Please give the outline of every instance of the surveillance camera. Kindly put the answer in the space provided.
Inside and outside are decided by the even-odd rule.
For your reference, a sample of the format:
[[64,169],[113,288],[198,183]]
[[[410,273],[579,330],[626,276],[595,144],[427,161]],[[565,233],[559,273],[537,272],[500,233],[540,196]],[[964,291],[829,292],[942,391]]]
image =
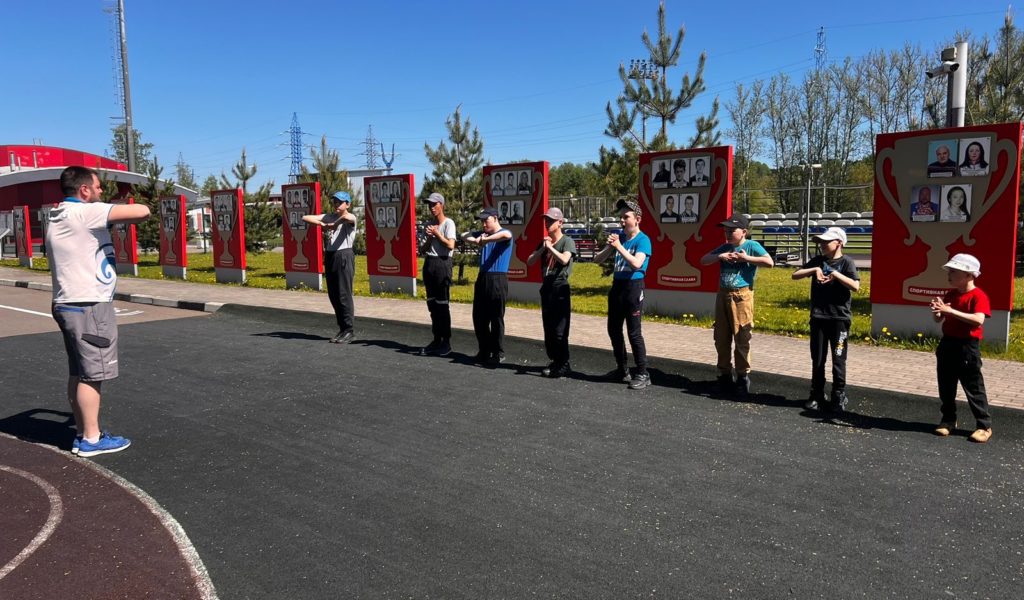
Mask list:
[[940,65],[927,70],[926,74],[928,78],[933,78],[939,75],[947,75],[957,70],[960,66],[958,62],[948,61],[943,61]]

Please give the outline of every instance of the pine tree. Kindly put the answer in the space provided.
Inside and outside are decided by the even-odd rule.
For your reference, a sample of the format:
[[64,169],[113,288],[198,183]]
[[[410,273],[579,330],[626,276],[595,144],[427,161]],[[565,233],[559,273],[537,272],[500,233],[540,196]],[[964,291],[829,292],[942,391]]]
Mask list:
[[146,170],[147,181],[143,185],[132,185],[132,195],[137,203],[144,204],[150,208],[151,213],[156,218],[151,218],[138,224],[136,229],[138,245],[145,252],[158,250],[160,242],[160,213],[159,198],[173,192],[174,181],[165,181],[161,179],[163,169],[155,157]]
[[[644,131],[638,136],[634,130],[637,116],[642,118],[655,117],[660,120],[659,136],[667,142],[668,138],[667,125],[676,121],[681,110],[689,107],[697,96],[705,90],[703,75],[707,53],[700,53],[695,74],[692,80],[689,73],[683,73],[678,95],[669,84],[669,69],[678,65],[685,28],[680,26],[674,40],[667,30],[665,6],[663,1],[659,5],[657,38],[653,40],[645,30],[641,37],[649,55],[649,60],[656,71],[652,79],[632,79],[624,64],[619,66],[619,75],[623,85],[623,92],[616,101],[617,108],[613,109],[610,101],[606,107],[609,123],[604,133],[623,142],[628,139],[638,143],[641,151],[652,151],[654,143],[648,145]],[[698,119],[696,136],[691,140],[691,144],[704,144],[709,141],[717,142],[720,136],[715,131],[718,125],[717,100],[709,116]]]
[[243,190],[245,217],[246,251],[261,252],[268,249],[268,242],[279,235],[281,226],[281,210],[270,204],[269,197],[274,185],[273,181],[269,181],[260,186],[256,192],[252,193],[247,192],[248,181],[254,177],[258,170],[257,164],[248,165],[246,152],[243,147],[239,162],[232,167],[232,173],[237,181],[233,184],[223,172],[220,177],[222,189],[239,188]]
[[183,155],[179,152],[178,160],[175,166],[175,174],[178,185],[189,189],[198,191],[199,186],[194,177],[194,171],[184,160]]
[[472,220],[473,212],[479,207],[482,194],[482,180],[479,169],[484,164],[483,151],[483,141],[480,137],[478,129],[472,126],[468,117],[463,121],[461,115],[461,105],[445,120],[450,146],[443,139],[435,149],[428,144],[424,144],[425,152],[433,167],[433,173],[429,179],[433,182],[433,188],[446,196],[446,214],[454,219],[461,230]]
[[[362,204],[361,199],[356,197],[349,180],[348,172],[340,166],[340,155],[337,150],[330,148],[327,143],[326,134],[321,139],[319,150],[313,148],[310,152],[315,172],[310,172],[306,166],[302,164],[298,182],[305,182],[319,181],[321,192],[321,205],[326,213],[331,205],[331,198],[337,191],[346,191],[351,195],[353,200],[350,207],[354,212],[359,213],[355,209]],[[363,218],[358,220],[358,233],[354,245],[354,251],[358,254],[365,254],[365,227]],[[324,236],[328,235],[328,230],[323,229]]]
[[[154,144],[141,142],[141,132],[136,129],[132,129],[133,136],[136,173],[148,173],[152,162],[156,161],[152,157],[152,151]],[[112,128],[111,154],[113,158],[121,163],[128,164],[126,128],[123,123]]]

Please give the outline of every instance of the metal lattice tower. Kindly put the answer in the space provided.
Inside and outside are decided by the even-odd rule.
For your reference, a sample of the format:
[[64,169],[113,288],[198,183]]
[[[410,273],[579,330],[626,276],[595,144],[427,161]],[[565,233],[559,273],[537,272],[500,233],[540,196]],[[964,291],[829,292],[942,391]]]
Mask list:
[[291,165],[289,175],[289,183],[296,183],[301,172],[302,160],[302,133],[296,113],[294,111],[289,131],[290,135],[290,149]]
[[821,71],[826,66],[827,58],[826,36],[824,27],[820,27],[817,36],[817,43],[814,49],[816,66],[815,67],[816,71]]
[[370,125],[364,143],[366,149],[362,154],[366,156],[366,168],[371,170],[378,169],[378,160],[380,157],[377,150],[378,141],[374,138],[373,134],[372,125]]

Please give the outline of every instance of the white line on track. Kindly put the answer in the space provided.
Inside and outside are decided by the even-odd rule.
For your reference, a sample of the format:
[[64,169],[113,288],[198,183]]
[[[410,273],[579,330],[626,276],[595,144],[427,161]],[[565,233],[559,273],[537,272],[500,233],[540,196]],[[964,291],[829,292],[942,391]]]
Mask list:
[[[25,309],[4,305],[0,305],[0,308],[5,309],[51,318],[52,318],[52,314]],[[121,317],[127,317],[139,315],[145,312],[141,310],[137,310],[115,309],[116,316]]]
[[52,318],[52,315],[48,313],[44,313],[5,305],[0,305],[0,309],[1,308],[30,314]]
[[0,464],[0,471],[5,471],[27,479],[39,487],[46,493],[50,508],[48,517],[44,525],[28,545],[16,556],[2,568],[0,568],[0,581],[4,578],[41,546],[52,534],[61,520],[64,513],[62,500],[57,489],[47,482],[34,474],[5,465]]

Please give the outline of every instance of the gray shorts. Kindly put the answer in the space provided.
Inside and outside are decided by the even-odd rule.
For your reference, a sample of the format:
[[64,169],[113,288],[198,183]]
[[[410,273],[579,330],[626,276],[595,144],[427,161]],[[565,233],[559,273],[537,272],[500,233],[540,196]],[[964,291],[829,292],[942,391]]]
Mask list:
[[117,324],[113,302],[101,302],[99,303],[73,303],[52,305],[52,314],[62,333],[68,359],[69,375],[85,382],[97,382],[113,379],[118,376]]

